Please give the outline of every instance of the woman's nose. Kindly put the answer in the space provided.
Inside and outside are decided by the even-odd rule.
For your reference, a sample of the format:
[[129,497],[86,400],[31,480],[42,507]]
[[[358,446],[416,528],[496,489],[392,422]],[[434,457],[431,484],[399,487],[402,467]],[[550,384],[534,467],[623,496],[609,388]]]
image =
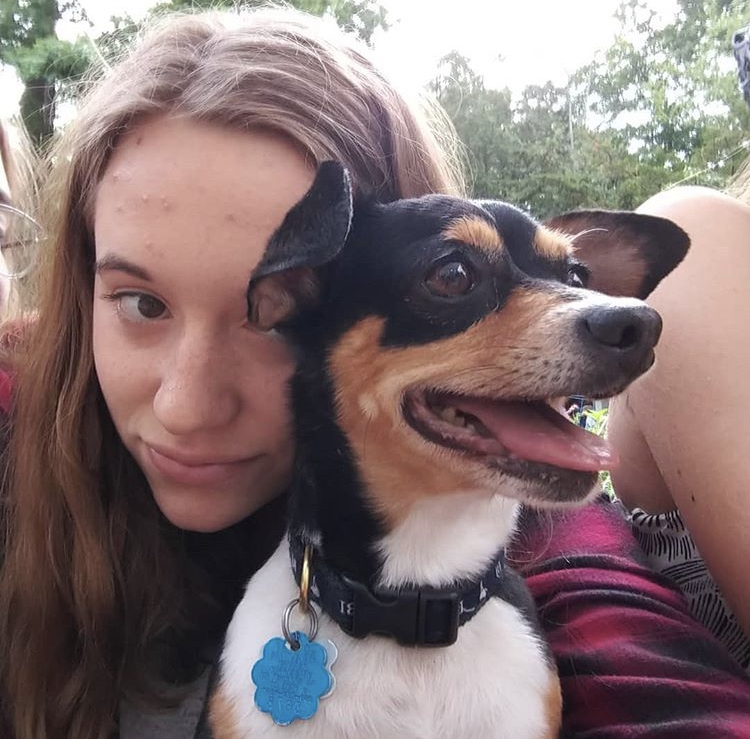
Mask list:
[[183,435],[220,428],[232,422],[240,411],[242,399],[234,366],[236,361],[227,350],[227,346],[209,337],[193,336],[182,336],[170,356],[164,358],[160,382],[153,401],[153,408],[156,418],[167,431],[174,435]]

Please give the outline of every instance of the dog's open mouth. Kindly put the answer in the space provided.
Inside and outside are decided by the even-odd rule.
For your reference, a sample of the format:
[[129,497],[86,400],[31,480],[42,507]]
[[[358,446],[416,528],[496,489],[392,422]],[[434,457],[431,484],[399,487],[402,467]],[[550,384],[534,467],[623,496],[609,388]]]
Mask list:
[[573,423],[550,405],[550,401],[504,401],[417,391],[409,391],[404,398],[404,417],[411,426],[426,439],[436,444],[472,455],[493,458],[521,460],[549,465],[568,470],[595,472],[612,467],[617,461],[615,452],[607,441]]

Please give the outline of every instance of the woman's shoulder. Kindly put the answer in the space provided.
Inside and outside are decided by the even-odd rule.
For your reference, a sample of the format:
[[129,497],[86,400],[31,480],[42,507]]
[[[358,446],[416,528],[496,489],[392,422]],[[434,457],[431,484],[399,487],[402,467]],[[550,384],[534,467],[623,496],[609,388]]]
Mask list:
[[13,405],[14,375],[11,370],[5,367],[0,362],[0,469],[4,472],[6,468],[6,453],[9,438],[11,419],[11,412]]
[[9,416],[13,402],[13,393],[15,382],[15,366],[28,337],[30,328],[33,324],[35,318],[31,317],[17,318],[0,323],[0,414],[4,419]]
[[6,417],[9,415],[12,403],[13,377],[10,371],[3,369],[0,365],[0,414]]

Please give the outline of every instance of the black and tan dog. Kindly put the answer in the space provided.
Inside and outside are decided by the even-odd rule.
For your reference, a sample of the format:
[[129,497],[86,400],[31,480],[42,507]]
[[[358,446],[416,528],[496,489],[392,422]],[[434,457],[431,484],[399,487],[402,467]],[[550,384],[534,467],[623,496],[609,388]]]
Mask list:
[[[488,737],[515,739],[556,737],[560,722],[560,686],[522,580],[504,561],[504,549],[513,533],[519,504],[558,506],[583,502],[614,455],[607,443],[569,422],[561,413],[561,399],[576,393],[595,398],[615,395],[651,366],[661,326],[659,316],[641,301],[685,256],[688,237],[670,221],[631,213],[579,212],[540,225],[511,205],[435,196],[383,204],[360,202],[352,209],[348,177],[338,164],[325,163],[310,190],[274,235],[247,292],[251,316],[259,328],[283,330],[299,349],[300,364],[291,386],[299,453],[290,498],[289,537],[252,580],[229,628],[212,707],[212,728],[217,739],[276,736],[365,739]],[[317,703],[330,686],[306,668],[299,672],[275,662],[254,669],[269,639],[282,635],[282,616],[321,644],[336,643],[335,691]],[[302,645],[300,633],[287,631],[281,647],[291,654]],[[309,596],[313,611],[300,614]]]

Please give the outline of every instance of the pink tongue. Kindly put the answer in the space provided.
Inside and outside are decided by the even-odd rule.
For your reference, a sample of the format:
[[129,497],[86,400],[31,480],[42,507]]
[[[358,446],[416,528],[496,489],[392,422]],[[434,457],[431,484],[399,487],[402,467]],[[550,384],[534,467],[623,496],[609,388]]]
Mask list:
[[530,461],[549,464],[565,469],[584,471],[598,471],[611,468],[619,462],[616,452],[606,440],[572,423],[548,406],[543,407],[521,402],[486,401],[468,398],[457,398],[450,401],[451,405],[478,418],[503,447],[518,457]]

